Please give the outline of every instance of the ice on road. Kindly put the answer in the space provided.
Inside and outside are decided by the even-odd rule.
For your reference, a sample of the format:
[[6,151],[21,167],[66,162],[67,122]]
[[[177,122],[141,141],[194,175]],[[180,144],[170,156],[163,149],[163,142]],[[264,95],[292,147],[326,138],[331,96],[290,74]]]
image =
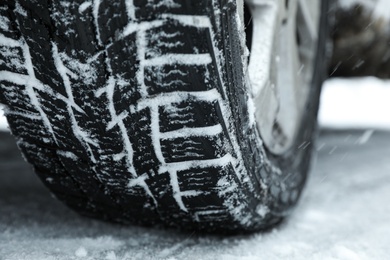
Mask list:
[[9,133],[0,133],[0,259],[23,260],[108,259],[197,259],[249,260],[254,259],[312,259],[379,260],[388,259],[390,252],[390,204],[388,200],[390,196],[390,132],[356,130],[352,131],[323,132],[317,142],[318,158],[314,164],[306,189],[298,206],[290,218],[276,228],[268,232],[244,236],[223,237],[213,236],[205,236],[195,233],[181,233],[174,230],[161,230],[149,228],[119,226],[81,217],[69,210],[59,202],[52,198],[27,165],[22,160]]

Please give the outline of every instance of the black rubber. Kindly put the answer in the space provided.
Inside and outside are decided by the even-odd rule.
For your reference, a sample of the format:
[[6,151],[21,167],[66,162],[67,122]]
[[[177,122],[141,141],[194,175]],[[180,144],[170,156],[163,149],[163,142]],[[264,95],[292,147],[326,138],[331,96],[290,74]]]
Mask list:
[[[0,4],[0,20],[5,21],[0,28],[0,103],[5,104],[7,118],[14,136],[27,161],[34,166],[35,171],[56,197],[81,214],[115,222],[171,226],[185,229],[212,232],[254,231],[270,227],[287,215],[298,199],[305,181],[309,165],[318,106],[318,101],[324,69],[325,32],[321,36],[313,84],[302,127],[294,146],[282,156],[274,156],[264,148],[256,127],[248,121],[248,88],[245,84],[242,55],[244,51],[237,22],[235,1],[228,0],[200,1],[146,1],[142,0],[122,1],[3,0]],[[322,25],[326,25],[326,16],[322,17]]]

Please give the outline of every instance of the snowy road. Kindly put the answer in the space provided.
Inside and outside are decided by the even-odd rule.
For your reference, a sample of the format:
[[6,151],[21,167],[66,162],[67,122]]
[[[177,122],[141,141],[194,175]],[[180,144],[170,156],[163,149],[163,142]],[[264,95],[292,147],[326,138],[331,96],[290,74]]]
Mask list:
[[8,133],[0,133],[1,144],[0,155],[0,259],[35,259],[39,260],[54,259],[171,259],[267,259],[343,259],[347,260],[364,259],[388,259],[390,252],[390,162],[390,132],[354,131],[331,131],[322,133],[317,142],[318,156],[302,200],[290,219],[271,232],[247,236],[231,237],[215,237],[136,227],[125,227],[108,224],[80,217],[52,198],[21,158]]

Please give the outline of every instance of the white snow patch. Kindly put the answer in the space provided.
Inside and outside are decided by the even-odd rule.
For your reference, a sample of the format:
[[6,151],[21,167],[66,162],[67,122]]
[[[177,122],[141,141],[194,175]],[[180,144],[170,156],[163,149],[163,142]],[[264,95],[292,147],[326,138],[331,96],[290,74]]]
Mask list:
[[84,12],[87,8],[88,8],[93,4],[89,1],[87,1],[85,2],[80,5],[78,10],[80,14]]
[[183,102],[189,99],[196,101],[213,102],[217,100],[222,102],[222,98],[219,92],[215,89],[210,89],[212,90],[204,91],[183,92],[173,93],[165,93],[160,95],[148,97],[149,98],[142,99],[137,103],[136,110],[140,111],[141,110],[153,106],[166,106],[170,104]]
[[151,124],[150,122],[151,128],[151,133],[152,141],[155,153],[155,154],[157,158],[161,164],[165,164],[165,160],[162,152],[160,136],[160,130],[159,117],[158,106],[152,106],[150,108]]
[[6,17],[4,16],[0,16],[0,28],[5,31],[8,31],[9,29],[9,24],[10,20]]
[[178,243],[168,248],[163,249],[159,254],[159,258],[164,259],[165,259],[177,251],[182,247],[183,247],[186,241],[181,242],[183,243]]
[[19,47],[22,45],[19,42],[13,39],[6,37],[2,34],[0,34],[0,38],[1,46],[14,47]]
[[10,130],[8,129],[8,125],[5,115],[4,117],[4,113],[2,105],[0,103],[0,131],[6,131]]
[[254,126],[256,121],[255,119],[255,115],[256,109],[253,99],[250,95],[248,98],[248,108],[249,122],[249,126]]
[[231,154],[227,154],[223,156],[224,157],[214,159],[202,160],[187,161],[181,162],[176,162],[163,164],[159,169],[159,173],[162,173],[174,170],[175,171],[182,171],[187,169],[196,168],[218,167],[224,167],[230,164],[234,164],[236,160]]
[[160,133],[161,139],[171,139],[187,137],[206,136],[214,136],[218,135],[223,132],[222,131],[222,126],[220,124],[212,126],[206,127],[190,128],[186,127],[176,130],[168,132]]
[[19,1],[16,1],[14,12],[15,10],[15,12],[20,14],[24,16],[27,16],[27,11],[24,9],[23,8],[19,3]]
[[206,53],[204,54],[168,54],[164,55],[154,58],[146,60],[143,60],[143,65],[146,66],[163,66],[167,64],[172,65],[172,64],[191,65],[207,65],[211,63],[212,61],[210,54]]
[[126,155],[126,153],[122,152],[123,153],[115,154],[113,156],[113,160],[118,162],[119,161],[125,157]]
[[[7,58],[3,60],[0,60],[0,65],[4,65],[4,64],[8,63],[9,68],[15,69],[20,71],[25,69],[24,65],[24,61],[20,59],[19,53],[18,49],[12,47],[8,45],[9,46],[1,46],[0,49],[0,55]],[[0,39],[0,41],[1,43],[2,41]],[[1,34],[0,37],[1,38]]]
[[362,259],[357,253],[350,249],[346,247],[341,245],[338,245],[333,248],[334,255],[337,259],[350,260],[360,260]]
[[59,53],[60,57],[67,69],[67,74],[71,76],[71,77],[75,79],[79,79],[82,78],[84,83],[89,85],[94,84],[96,84],[97,75],[96,66],[96,61],[98,58],[102,53],[103,52],[98,52],[98,53],[88,59],[87,59],[86,63],[83,63],[78,60],[71,57],[70,57],[64,53]]
[[95,27],[96,33],[96,38],[100,46],[103,46],[103,44],[101,40],[98,20],[99,16],[99,10],[101,2],[101,0],[93,0],[93,7],[92,5],[93,11],[93,15]]
[[81,247],[78,248],[75,252],[75,256],[80,257],[78,258],[82,258],[87,257],[88,253],[88,252],[85,248],[81,246]]
[[127,0],[126,2],[125,0],[127,14],[129,19],[134,21],[135,19],[136,21],[135,8],[134,3],[133,1],[135,0]]
[[117,258],[117,257],[114,251],[111,251],[107,252],[105,259],[106,257],[106,260],[116,260]]
[[144,97],[148,95],[147,88],[145,82],[145,66],[144,64],[145,60],[146,48],[147,44],[146,37],[145,28],[144,30],[140,28],[137,33],[136,35],[137,53],[137,57],[140,62],[139,61],[139,66],[138,70],[136,74],[137,81],[140,86],[140,90],[142,97]]
[[319,122],[322,127],[343,129],[344,128],[358,128],[381,129],[390,129],[390,117],[387,115],[390,110],[390,80],[381,80],[371,77],[366,78],[346,79],[331,79],[325,82],[321,97],[321,104],[319,114]]
[[210,18],[206,16],[185,15],[166,14],[162,15],[163,18],[175,19],[183,25],[195,27],[200,28],[212,28]]
[[256,210],[257,214],[258,214],[263,218],[270,212],[269,208],[265,205],[258,205]]
[[78,161],[79,159],[75,154],[69,151],[65,151],[57,150],[57,154],[58,154],[62,156],[73,160],[74,161]]
[[170,8],[179,8],[181,5],[177,3],[173,0],[160,0],[156,5],[156,7],[160,7],[164,6]]

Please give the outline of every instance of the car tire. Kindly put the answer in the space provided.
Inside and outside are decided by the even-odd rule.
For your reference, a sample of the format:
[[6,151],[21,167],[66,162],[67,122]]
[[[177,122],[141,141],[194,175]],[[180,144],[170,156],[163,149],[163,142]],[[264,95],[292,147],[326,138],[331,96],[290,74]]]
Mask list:
[[[57,198],[82,215],[125,224],[157,225],[209,232],[251,232],[268,228],[280,222],[291,210],[298,200],[308,172],[313,145],[320,90],[326,67],[324,63],[325,56],[327,0],[321,3],[322,16],[319,25],[318,41],[308,86],[307,101],[302,107],[297,130],[289,147],[276,152],[263,140],[256,109],[258,105],[252,95],[251,88],[253,81],[248,72],[248,51],[245,45],[242,6],[231,0],[195,1],[120,1],[96,0],[92,1],[32,0],[4,0],[0,5],[0,61],[0,103],[4,104],[9,126],[25,158],[43,182]],[[256,40],[256,36],[247,31],[247,37]]]

